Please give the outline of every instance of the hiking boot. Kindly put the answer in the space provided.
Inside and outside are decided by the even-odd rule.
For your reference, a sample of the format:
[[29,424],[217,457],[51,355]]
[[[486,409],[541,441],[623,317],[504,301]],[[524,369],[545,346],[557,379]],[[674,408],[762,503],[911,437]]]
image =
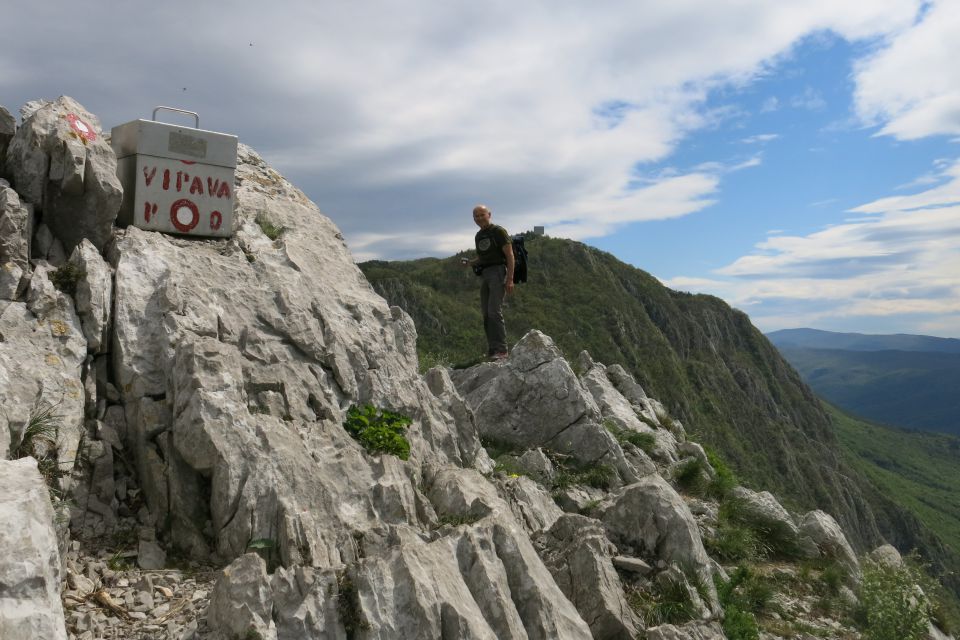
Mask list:
[[504,351],[505,352],[496,352],[490,356],[490,361],[495,362],[502,362],[507,360],[509,353]]

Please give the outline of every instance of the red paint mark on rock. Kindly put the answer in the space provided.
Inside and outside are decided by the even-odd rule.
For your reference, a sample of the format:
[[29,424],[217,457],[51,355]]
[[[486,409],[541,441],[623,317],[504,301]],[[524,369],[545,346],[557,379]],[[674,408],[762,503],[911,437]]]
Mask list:
[[148,173],[148,167],[143,167],[143,172],[146,186],[149,187],[156,175],[157,169],[156,167],[152,167]]
[[210,228],[215,231],[219,229],[222,224],[222,216],[221,212],[215,210],[211,213],[210,218]]
[[196,176],[192,179],[189,191],[192,195],[196,194],[202,196],[204,193],[201,178]]
[[65,116],[70,123],[71,128],[82,138],[86,141],[91,142],[97,139],[97,135],[92,126],[71,112]]

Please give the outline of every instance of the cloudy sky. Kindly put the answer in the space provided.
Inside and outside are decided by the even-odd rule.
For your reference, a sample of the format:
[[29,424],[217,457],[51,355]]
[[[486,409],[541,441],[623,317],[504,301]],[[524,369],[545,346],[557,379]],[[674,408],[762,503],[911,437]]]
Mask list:
[[907,0],[619,0],[522,2],[392,1],[81,3],[48,0],[9,7],[0,48],[0,103],[12,111],[28,100],[69,94],[99,116],[105,128],[146,116],[160,103],[199,111],[203,128],[237,134],[307,193],[341,227],[357,259],[445,256],[472,245],[471,206],[485,201],[511,233],[545,224],[548,234],[585,241],[655,275],[674,289],[716,294],[744,311],[764,330],[802,326],[873,333],[907,332],[960,338],[960,15],[960,2]]

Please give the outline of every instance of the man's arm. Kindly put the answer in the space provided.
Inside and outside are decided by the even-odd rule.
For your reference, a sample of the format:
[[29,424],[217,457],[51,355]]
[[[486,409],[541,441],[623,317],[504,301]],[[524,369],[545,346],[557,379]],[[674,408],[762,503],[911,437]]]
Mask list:
[[514,283],[513,279],[514,275],[515,261],[511,242],[503,245],[502,249],[505,257],[507,270],[506,274],[505,285],[507,293],[513,292],[514,287]]

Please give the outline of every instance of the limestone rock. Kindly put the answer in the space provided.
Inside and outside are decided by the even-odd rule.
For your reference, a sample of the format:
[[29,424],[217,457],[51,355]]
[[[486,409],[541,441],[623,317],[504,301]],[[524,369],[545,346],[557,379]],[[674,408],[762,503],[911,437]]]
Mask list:
[[774,544],[781,550],[788,550],[798,546],[799,530],[792,517],[769,492],[755,492],[745,487],[739,486],[733,489],[732,493],[733,499],[737,500],[743,517],[769,532],[770,542]]
[[75,301],[77,312],[80,317],[89,350],[94,353],[104,352],[108,346],[109,327],[112,308],[112,273],[110,267],[89,240],[83,239],[72,253],[69,262],[82,275],[77,282]]
[[715,613],[720,610],[713,584],[713,565],[704,548],[696,522],[680,495],[660,475],[650,475],[619,491],[612,499],[612,504],[606,507],[601,517],[610,538],[625,555],[629,555],[662,560],[669,564],[675,564],[695,574],[697,579],[703,583],[710,595],[709,607]]
[[582,618],[587,621],[594,639],[615,639],[632,640],[643,627],[642,622],[636,617],[626,600],[621,582],[611,559],[616,549],[605,536],[603,528],[597,521],[579,515],[567,514],[558,519],[548,531],[537,541],[545,547],[542,557],[561,589],[574,605]]
[[16,263],[10,262],[0,264],[0,300],[12,301],[18,299],[21,293],[21,284],[24,272]]
[[457,429],[457,441],[464,464],[472,466],[482,473],[487,473],[493,470],[494,464],[480,442],[479,435],[476,429],[472,412],[458,392],[451,379],[447,369],[440,367],[434,367],[425,374],[424,380],[432,394],[440,401],[443,408],[450,414]]
[[[220,581],[226,581],[224,603],[236,613],[236,620],[252,620],[254,612],[272,612],[278,638],[349,637],[362,632],[363,638],[385,640],[400,638],[454,638],[486,640],[534,639],[585,640],[591,638],[590,630],[555,583],[525,534],[512,522],[494,517],[452,529],[450,534],[430,542],[404,526],[394,527],[388,535],[396,541],[339,571],[298,567],[278,570],[270,582],[271,593],[265,592],[266,577],[252,560],[244,560],[245,571],[238,577],[224,575]],[[221,615],[227,608],[211,603],[211,628],[223,635],[240,630]]]
[[38,225],[34,234],[31,251],[34,258],[44,260],[54,267],[60,267],[66,262],[67,256],[62,243],[59,239],[55,237],[46,224],[42,223]]
[[60,595],[61,565],[56,533],[54,529],[54,514],[46,485],[38,470],[36,461],[30,458],[11,461],[0,460],[0,574],[0,636],[5,640],[32,640],[36,638],[66,640],[67,635]]
[[[450,466],[480,464],[485,458],[474,427],[438,373],[431,389],[416,371],[415,329],[408,315],[376,295],[355,264],[335,226],[315,206],[242,144],[237,172],[237,236],[222,240],[181,239],[132,227],[118,233],[107,254],[115,270],[115,312],[111,353],[114,375],[125,406],[128,437],[137,457],[141,485],[157,523],[169,526],[170,542],[201,558],[213,553],[224,562],[243,554],[250,539],[274,540],[274,562],[322,567],[342,566],[358,560],[357,536],[377,534],[389,525],[425,526],[434,516],[430,504],[416,488],[420,465]],[[411,447],[409,463],[390,455],[371,455],[343,429],[346,410],[353,404],[371,404],[411,416],[413,423],[406,432]],[[286,231],[275,242],[266,237],[255,220],[264,215]]]
[[505,515],[510,513],[509,507],[498,494],[494,486],[476,471],[452,467],[440,470],[433,479],[427,495],[439,516],[464,519],[478,520],[489,515]]
[[273,595],[265,563],[261,557],[252,552],[239,557],[222,571],[213,591],[207,615],[209,627],[217,630],[223,639],[237,638],[258,637],[265,640],[277,638],[275,626],[271,618],[272,602]]
[[412,541],[392,550],[388,556],[365,560],[349,572],[356,595],[356,615],[366,626],[364,637],[381,639],[442,637],[498,640],[521,639],[590,639],[590,629],[557,586],[525,535],[512,524],[485,519],[479,524],[458,529],[455,534],[427,544]]
[[524,476],[497,479],[497,485],[499,493],[506,501],[516,520],[521,523],[530,534],[550,528],[557,519],[563,515],[563,511],[559,508],[549,492],[534,481]]
[[718,623],[703,624],[699,623],[691,623],[679,626],[669,624],[646,629],[646,640],[726,640],[726,636]]
[[[0,312],[0,395],[0,455],[6,456],[13,436],[16,444],[36,407],[50,406],[58,418],[58,456],[61,471],[65,473],[73,468],[83,424],[84,392],[81,375],[86,353],[86,344],[70,298],[54,288],[48,277],[49,266],[39,264],[31,280],[26,302],[5,302]],[[67,476],[61,478],[62,489],[70,483]]]
[[896,548],[889,544],[885,544],[878,547],[869,553],[869,558],[873,561],[882,566],[893,568],[898,568],[902,566],[903,562],[902,556]]
[[807,513],[803,518],[799,526],[800,534],[811,538],[824,556],[835,559],[847,570],[851,580],[857,583],[861,580],[862,574],[858,559],[842,530],[832,516],[820,510],[816,510]]
[[32,212],[30,208],[22,205],[19,196],[13,189],[6,187],[0,187],[0,265],[10,262],[14,263],[24,272],[29,272],[30,248],[32,229]]
[[617,390],[633,405],[642,406],[647,399],[647,395],[640,385],[636,383],[634,377],[618,364],[607,367],[606,372],[607,376]]
[[16,121],[12,114],[4,107],[0,104],[0,178],[7,176],[4,168],[5,162],[6,150],[16,130]]
[[580,464],[604,463],[613,466],[624,481],[630,482],[639,477],[625,460],[622,450],[613,437],[603,426],[600,410],[590,394],[583,386],[552,340],[541,332],[534,330],[523,337],[512,350],[510,359],[504,364],[485,363],[471,368],[452,372],[451,377],[473,412],[480,435],[521,449],[541,447],[570,456]]
[[111,236],[112,226],[120,207],[122,189],[116,174],[116,160],[113,150],[104,140],[99,120],[73,99],[63,96],[53,102],[43,104],[31,114],[17,130],[7,149],[6,164],[16,189],[23,199],[42,211],[44,221],[70,252],[86,237],[98,250],[102,250]]

